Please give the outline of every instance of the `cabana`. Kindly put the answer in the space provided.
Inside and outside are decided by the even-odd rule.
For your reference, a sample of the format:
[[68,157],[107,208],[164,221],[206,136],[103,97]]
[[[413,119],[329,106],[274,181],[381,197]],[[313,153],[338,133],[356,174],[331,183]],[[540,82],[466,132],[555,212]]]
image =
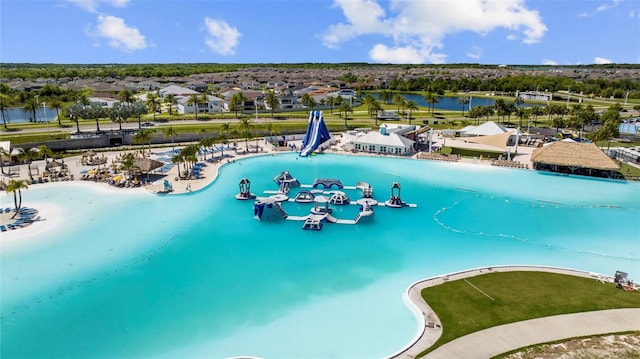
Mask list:
[[531,157],[534,170],[598,177],[611,178],[621,178],[618,164],[610,158],[593,143],[564,142],[559,141],[535,150]]

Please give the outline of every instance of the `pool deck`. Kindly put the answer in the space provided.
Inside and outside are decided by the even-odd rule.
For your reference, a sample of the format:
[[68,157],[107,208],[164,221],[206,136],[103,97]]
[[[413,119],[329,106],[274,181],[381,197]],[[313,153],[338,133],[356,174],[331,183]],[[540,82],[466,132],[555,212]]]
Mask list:
[[[424,357],[431,359],[460,358],[481,359],[493,357],[497,355],[531,345],[578,337],[630,331],[640,331],[640,308],[625,308],[545,317],[497,326],[466,335],[443,345]],[[515,271],[539,271],[584,277],[603,282],[613,282],[613,277],[600,274],[564,268],[532,266],[496,266],[475,269],[433,277],[416,282],[409,287],[405,295],[421,320],[422,331],[413,342],[389,358],[413,358],[436,342],[442,334],[442,325],[436,314],[421,296],[422,289],[444,283],[448,281],[468,278],[487,273]]]

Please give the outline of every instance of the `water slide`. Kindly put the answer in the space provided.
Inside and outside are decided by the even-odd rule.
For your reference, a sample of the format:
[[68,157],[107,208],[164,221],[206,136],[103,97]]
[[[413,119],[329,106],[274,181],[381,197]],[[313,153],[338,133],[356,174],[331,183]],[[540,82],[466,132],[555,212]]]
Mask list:
[[309,117],[308,126],[302,145],[300,152],[300,157],[306,157],[320,145],[330,139],[330,135],[325,123],[324,124],[323,116],[321,111],[311,111]]

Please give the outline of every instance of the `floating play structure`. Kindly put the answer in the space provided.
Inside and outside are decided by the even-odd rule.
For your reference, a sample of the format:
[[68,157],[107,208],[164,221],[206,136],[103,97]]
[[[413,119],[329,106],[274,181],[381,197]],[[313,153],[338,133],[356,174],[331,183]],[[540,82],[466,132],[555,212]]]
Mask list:
[[[380,202],[373,198],[373,188],[366,182],[359,182],[354,186],[344,186],[339,179],[318,178],[311,184],[302,184],[287,171],[283,171],[273,179],[280,188],[276,190],[265,190],[266,197],[258,197],[250,192],[250,181],[245,178],[241,179],[239,186],[241,191],[236,196],[237,200],[256,199],[253,206],[254,219],[261,221],[271,221],[290,220],[303,222],[302,229],[309,230],[321,230],[325,223],[348,224],[355,224],[371,222],[374,217],[374,207],[378,206],[392,208],[417,207],[417,205],[404,202],[401,198],[400,191],[401,185],[397,182],[393,182],[391,186],[391,195],[387,201]],[[335,217],[339,206],[358,205],[358,210],[354,219],[342,219]],[[307,215],[290,215],[284,206],[297,204],[296,209],[305,204],[311,205]],[[361,198],[353,201],[345,191],[361,192]],[[296,193],[290,196],[291,190],[299,187]]]
[[241,200],[255,199],[256,195],[252,193],[251,194],[250,185],[250,181],[246,178],[242,178],[239,184],[239,187],[240,191],[235,197],[236,199]]
[[308,127],[302,142],[299,156],[306,157],[318,148],[322,144],[330,140],[331,137],[324,121],[322,111],[311,111],[308,122]]

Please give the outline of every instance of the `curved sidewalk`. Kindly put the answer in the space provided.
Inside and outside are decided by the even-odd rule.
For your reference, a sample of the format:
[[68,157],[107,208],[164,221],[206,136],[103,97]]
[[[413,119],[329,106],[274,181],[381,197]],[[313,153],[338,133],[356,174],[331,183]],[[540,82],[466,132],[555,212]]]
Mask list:
[[464,358],[471,359],[475,358],[482,359],[490,358],[500,354],[531,345],[576,337],[640,330],[640,308],[627,308],[553,316],[518,322],[490,328],[461,337],[442,346],[425,356],[424,358],[435,359]]
[[[640,308],[628,308],[569,314],[540,318],[497,326],[466,335],[447,343],[425,356],[425,358],[479,358],[486,359],[510,351],[531,345],[575,337],[630,331],[640,331]],[[456,280],[494,272],[521,271],[531,271],[550,272],[590,278],[595,280],[613,282],[613,277],[593,273],[563,268],[528,266],[499,266],[469,270],[431,278],[417,282],[409,287],[406,296],[422,320],[422,331],[413,342],[400,352],[395,354],[390,358],[413,358],[436,342],[443,332],[440,321],[436,314],[422,298],[421,292],[424,288],[441,284],[450,280]]]

